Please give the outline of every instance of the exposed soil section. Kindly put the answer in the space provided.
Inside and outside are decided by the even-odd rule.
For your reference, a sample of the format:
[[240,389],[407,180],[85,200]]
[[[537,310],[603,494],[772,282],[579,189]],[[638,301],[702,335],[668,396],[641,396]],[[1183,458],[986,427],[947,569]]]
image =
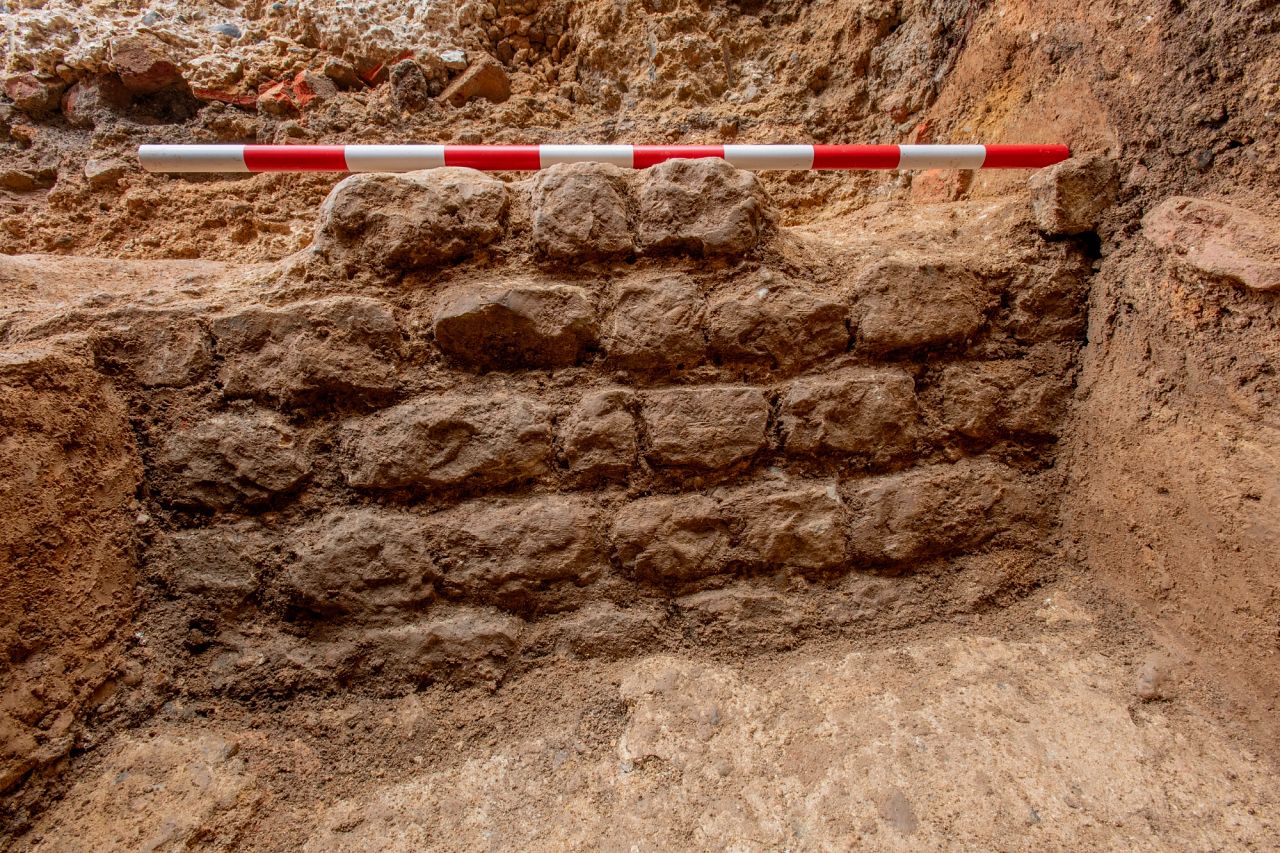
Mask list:
[[[694,2],[368,3],[355,19],[336,4],[237,2],[98,7],[50,0],[10,13],[0,125],[0,787],[5,849],[845,849],[851,847],[1276,848],[1280,459],[1280,259],[1274,131],[1280,100],[1273,3]],[[1077,157],[1042,173],[740,173],[718,161],[675,161],[636,173],[596,164],[497,176],[450,168],[403,175],[158,176],[139,172],[133,152],[141,142],[1068,142]]]

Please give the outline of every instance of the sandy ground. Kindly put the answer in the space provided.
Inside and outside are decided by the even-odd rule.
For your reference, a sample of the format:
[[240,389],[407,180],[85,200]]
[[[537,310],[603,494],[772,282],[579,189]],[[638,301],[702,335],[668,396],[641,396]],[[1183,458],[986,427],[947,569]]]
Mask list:
[[[878,849],[1276,849],[1279,842],[1273,770],[1232,732],[1204,713],[1199,687],[1180,679],[1164,683],[1168,699],[1146,702],[1135,697],[1142,647],[1126,643],[1059,584],[1020,608],[1025,624],[1012,632],[1003,618],[887,636],[870,649],[837,642],[765,659],[657,654],[614,664],[552,666],[508,683],[482,706],[467,698],[429,692],[391,700],[322,700],[309,703],[302,726],[281,728],[267,711],[174,707],[79,767],[65,801],[47,814],[18,849],[181,849],[314,850],[840,850],[868,844]],[[386,740],[386,754],[332,760],[373,738]]]

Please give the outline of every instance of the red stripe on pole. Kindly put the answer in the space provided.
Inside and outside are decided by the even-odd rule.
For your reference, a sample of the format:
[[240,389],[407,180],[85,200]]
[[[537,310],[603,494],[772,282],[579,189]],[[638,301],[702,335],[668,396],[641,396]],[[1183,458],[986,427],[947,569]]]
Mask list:
[[343,145],[245,145],[243,155],[246,168],[252,172],[312,171],[347,171]]
[[643,169],[673,159],[724,158],[724,147],[715,145],[685,145],[657,146],[639,145],[634,147],[633,162],[635,169]]
[[1032,145],[1017,144],[1019,145],[986,145],[986,156],[983,164],[984,168],[1039,168],[1056,164],[1070,158],[1069,146],[1058,144]]
[[899,166],[900,153],[898,145],[814,145],[813,169],[895,169]]
[[537,170],[541,167],[538,145],[458,145],[445,147],[444,152],[445,166],[471,167],[479,170],[512,171]]

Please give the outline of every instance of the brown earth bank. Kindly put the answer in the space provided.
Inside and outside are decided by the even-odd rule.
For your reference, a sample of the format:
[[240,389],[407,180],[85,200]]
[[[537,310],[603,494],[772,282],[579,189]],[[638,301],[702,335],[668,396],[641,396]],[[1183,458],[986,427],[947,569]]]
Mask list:
[[[12,38],[0,118],[0,512],[4,846],[19,849],[423,849],[989,847],[1275,849],[1280,564],[1278,391],[1280,255],[1274,157],[1280,11],[1273,3],[551,3],[371,4],[358,28],[337,4],[61,5],[53,0],[5,16]],[[1065,141],[1078,157],[1043,173],[740,173],[716,161],[678,161],[635,173],[594,165],[499,177],[450,169],[406,175],[179,177],[138,172],[132,148],[151,141],[405,142]]]

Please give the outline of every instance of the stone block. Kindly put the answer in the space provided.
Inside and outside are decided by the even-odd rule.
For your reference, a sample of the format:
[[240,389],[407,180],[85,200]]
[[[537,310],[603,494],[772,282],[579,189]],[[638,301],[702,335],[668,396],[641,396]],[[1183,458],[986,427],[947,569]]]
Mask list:
[[372,416],[349,423],[344,430],[339,464],[349,484],[359,488],[388,489],[416,486],[430,489],[466,487],[495,487],[534,478],[548,472],[551,455],[551,409],[524,397],[496,394],[490,397],[476,398],[452,396],[415,399]]
[[995,288],[970,271],[941,264],[912,260],[888,260],[877,264],[860,276],[855,285],[855,298],[851,319],[856,330],[856,349],[871,355],[880,356],[926,348],[962,346],[982,330],[988,312],[998,306],[999,298]]
[[702,363],[706,356],[706,341],[702,331],[703,302],[698,290],[691,282],[674,278],[656,281],[623,283],[617,290],[605,344],[610,361],[623,368],[641,371],[660,371],[690,368]]
[[1118,175],[1114,161],[1101,155],[1081,158],[1073,158],[1035,172],[1028,181],[1031,192],[1031,207],[1037,226],[1048,234],[1079,234],[1094,230],[1104,211],[1114,203],[1119,187]]
[[238,506],[256,507],[297,488],[311,471],[311,463],[301,448],[299,433],[277,414],[261,410],[229,412],[215,415],[190,427],[176,427],[162,440],[154,458],[153,482],[161,497],[172,504],[222,511]]
[[560,429],[560,459],[571,475],[583,482],[625,479],[636,463],[638,450],[635,421],[632,412],[635,396],[626,389],[608,389],[588,393],[563,420]]
[[396,391],[396,361],[401,340],[400,327],[387,304],[365,297],[338,297],[278,307],[255,307],[212,319],[211,326],[223,364],[220,376],[225,394],[230,397],[250,397],[291,407],[386,400]]
[[509,286],[458,290],[447,295],[435,314],[433,326],[436,340],[441,350],[461,363],[483,368],[562,367],[578,363],[598,338],[597,320],[587,292],[579,287],[555,284],[525,284]]
[[628,191],[623,171],[614,165],[593,163],[558,164],[538,174],[533,183],[533,240],[538,249],[547,256],[560,259],[612,257],[630,252],[634,243],[628,211]]
[[468,168],[440,168],[401,174],[357,174],[342,180],[329,194],[319,211],[314,249],[332,257],[345,257],[353,264],[389,270],[428,267],[453,262],[499,239],[505,232],[509,192],[504,182]]
[[612,531],[613,549],[624,571],[642,581],[660,584],[687,582],[723,572],[728,568],[732,553],[730,517],[714,499],[697,494],[674,496],[658,496],[640,499],[624,506],[617,514]]
[[639,244],[645,252],[683,251],[706,255],[737,255],[752,250],[758,243],[769,219],[766,196],[754,173],[737,170],[720,158],[669,160],[646,170],[641,179],[638,222]]
[[825,454],[863,454],[880,463],[913,450],[917,436],[918,410],[913,378],[900,368],[852,368],[824,376],[801,378],[788,387],[781,400],[780,421],[784,448],[788,454],[814,455]]
[[750,283],[750,291],[716,298],[709,307],[706,322],[711,351],[722,362],[760,364],[775,370],[790,371],[802,369],[846,351],[850,336],[847,324],[847,309],[841,302],[806,290],[770,274]]
[[678,387],[646,394],[642,410],[643,424],[648,436],[648,457],[654,465],[712,469],[720,469],[749,459],[766,446],[769,410],[768,401],[760,388],[727,386]]

